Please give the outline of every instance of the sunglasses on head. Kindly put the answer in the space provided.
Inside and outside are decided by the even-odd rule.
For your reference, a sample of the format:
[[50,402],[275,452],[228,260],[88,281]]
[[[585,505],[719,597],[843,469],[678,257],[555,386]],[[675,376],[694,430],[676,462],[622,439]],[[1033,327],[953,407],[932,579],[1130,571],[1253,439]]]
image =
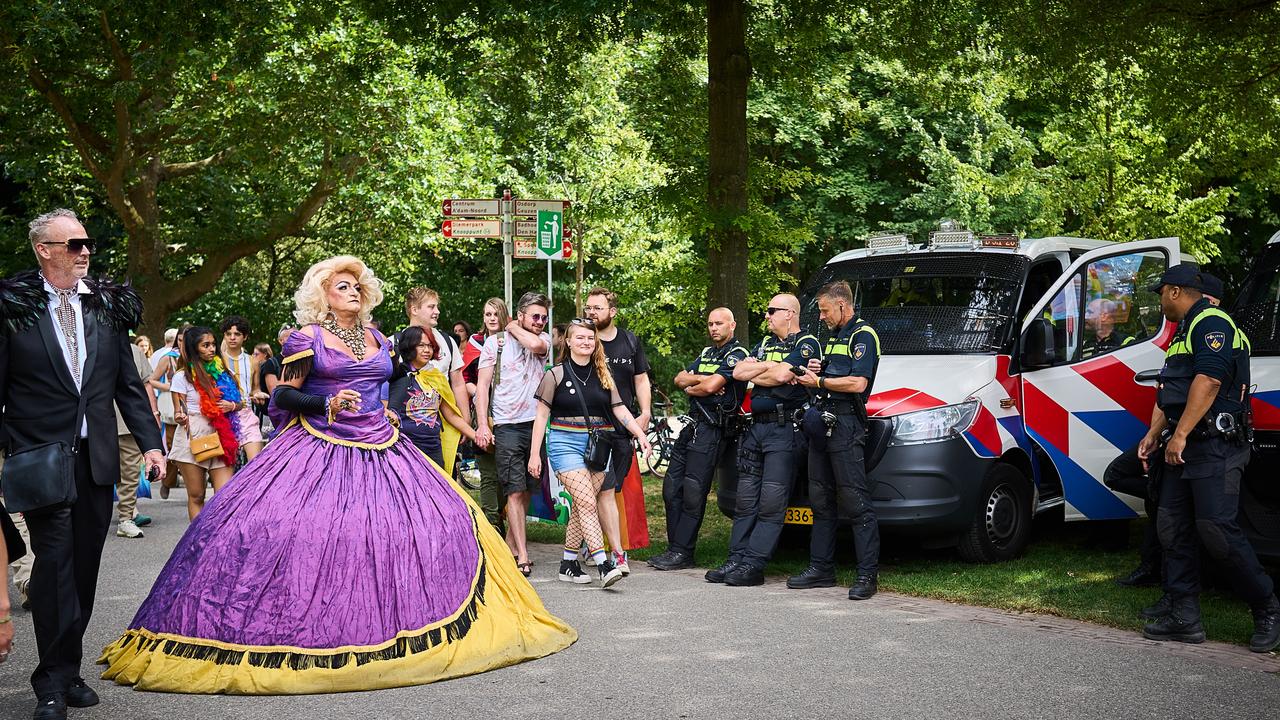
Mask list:
[[595,330],[595,322],[588,318],[577,317],[570,320],[570,324],[577,326],[581,326]]
[[69,253],[78,255],[82,253],[84,249],[88,249],[91,254],[96,251],[96,241],[90,238],[72,238],[65,241],[44,241],[39,244],[48,245],[66,245]]
[[770,316],[778,312],[791,311],[789,308],[769,307],[766,310],[766,314]]

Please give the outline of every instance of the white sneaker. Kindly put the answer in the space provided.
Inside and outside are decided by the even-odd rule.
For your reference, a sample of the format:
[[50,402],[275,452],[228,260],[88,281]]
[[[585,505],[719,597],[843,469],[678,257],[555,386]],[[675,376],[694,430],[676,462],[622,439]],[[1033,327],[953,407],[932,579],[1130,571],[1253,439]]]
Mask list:
[[629,576],[630,572],[627,556],[625,552],[614,554],[616,568],[621,571],[623,576]]
[[144,537],[143,531],[137,526],[133,520],[125,520],[118,524],[116,535],[119,537],[130,538],[139,538]]

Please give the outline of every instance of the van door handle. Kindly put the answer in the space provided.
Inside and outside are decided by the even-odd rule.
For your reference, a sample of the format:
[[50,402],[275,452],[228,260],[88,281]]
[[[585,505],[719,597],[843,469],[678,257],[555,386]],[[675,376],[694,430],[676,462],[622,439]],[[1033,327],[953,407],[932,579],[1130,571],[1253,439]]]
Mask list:
[[1134,376],[1135,383],[1142,384],[1148,384],[1157,382],[1159,377],[1160,371],[1159,369],[1152,369],[1139,372]]

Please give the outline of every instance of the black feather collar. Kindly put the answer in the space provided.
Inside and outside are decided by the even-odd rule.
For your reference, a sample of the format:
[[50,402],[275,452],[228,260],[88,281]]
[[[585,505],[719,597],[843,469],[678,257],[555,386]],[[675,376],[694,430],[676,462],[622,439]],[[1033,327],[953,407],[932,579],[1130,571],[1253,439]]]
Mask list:
[[[31,270],[22,272],[9,278],[0,279],[0,328],[11,334],[22,332],[35,324],[41,313],[48,309],[48,299],[42,279],[37,271]],[[85,283],[92,293],[83,296],[81,301],[87,312],[91,312],[102,322],[118,332],[125,332],[135,329],[141,321],[142,309],[141,299],[129,284],[120,284],[104,278],[85,278]]]

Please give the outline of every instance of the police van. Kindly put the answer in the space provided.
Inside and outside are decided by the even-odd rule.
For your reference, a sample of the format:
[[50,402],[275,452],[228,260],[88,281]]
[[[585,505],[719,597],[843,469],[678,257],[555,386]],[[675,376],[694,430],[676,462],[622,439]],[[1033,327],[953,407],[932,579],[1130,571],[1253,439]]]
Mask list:
[[[843,278],[853,287],[858,314],[875,328],[881,341],[881,360],[867,408],[871,424],[866,452],[871,490],[881,527],[918,536],[932,546],[956,546],[963,558],[984,563],[1012,558],[1024,549],[1034,516],[1061,506],[1067,519],[1113,520],[1139,517],[1142,500],[1110,491],[1101,481],[1106,467],[1118,454],[1135,446],[1147,429],[1155,399],[1155,380],[1176,327],[1163,319],[1158,295],[1148,289],[1169,266],[1184,261],[1176,237],[1120,243],[1068,237],[1029,239],[940,230],[920,245],[904,234],[875,237],[863,248],[838,254],[813,276],[803,297],[802,326],[819,329],[814,292],[825,283]],[[1274,241],[1239,297],[1257,310],[1241,325],[1254,344],[1254,413],[1261,445],[1274,453],[1280,433],[1280,341],[1276,317],[1280,244]],[[1265,483],[1261,469],[1276,457],[1254,461],[1242,520],[1251,533],[1275,540],[1280,537],[1276,483]],[[789,524],[812,524],[803,475],[785,517]],[[735,487],[719,487],[720,508],[731,515]]]

